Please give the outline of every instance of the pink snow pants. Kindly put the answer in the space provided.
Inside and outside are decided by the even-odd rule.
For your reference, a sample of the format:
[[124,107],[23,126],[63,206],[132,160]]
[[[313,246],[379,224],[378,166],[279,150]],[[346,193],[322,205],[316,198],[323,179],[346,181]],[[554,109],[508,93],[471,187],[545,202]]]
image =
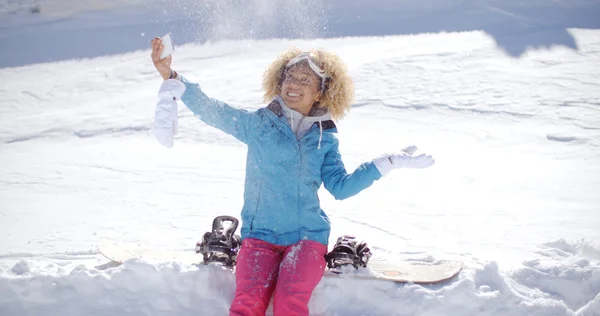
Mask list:
[[235,296],[230,309],[230,316],[248,316],[265,315],[274,292],[273,312],[275,316],[309,315],[308,304],[313,291],[323,276],[326,266],[325,257],[328,247],[315,241],[305,240],[291,246],[279,246],[257,239],[247,238],[242,241],[242,246],[238,256],[236,267],[236,287]]

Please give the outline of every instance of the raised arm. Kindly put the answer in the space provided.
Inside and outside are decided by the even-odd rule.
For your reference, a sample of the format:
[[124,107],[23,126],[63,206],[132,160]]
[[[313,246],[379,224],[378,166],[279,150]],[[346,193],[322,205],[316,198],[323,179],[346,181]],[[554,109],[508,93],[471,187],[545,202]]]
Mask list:
[[191,83],[171,69],[171,56],[160,59],[163,48],[160,38],[155,38],[152,42],[152,60],[157,70],[165,81],[165,83],[172,82],[170,86],[175,86],[179,85],[176,90],[184,91],[180,99],[197,117],[206,123],[223,131],[235,137],[242,142],[246,142],[248,131],[252,130],[255,115],[245,110],[234,108],[223,102],[209,97],[201,90],[198,84]]
[[221,101],[208,97],[200,88],[199,84],[189,83],[185,78],[181,78],[186,88],[185,92],[181,98],[183,102],[195,115],[198,118],[207,124],[217,128],[235,137],[242,142],[246,142],[248,133],[252,129],[257,118],[253,113],[232,107]]

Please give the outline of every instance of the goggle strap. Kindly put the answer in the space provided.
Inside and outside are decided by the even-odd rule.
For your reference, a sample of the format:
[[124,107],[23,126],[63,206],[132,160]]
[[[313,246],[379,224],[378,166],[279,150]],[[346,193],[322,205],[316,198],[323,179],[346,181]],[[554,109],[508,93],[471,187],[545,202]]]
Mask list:
[[287,63],[286,68],[288,68],[300,62],[300,61],[307,60],[308,63],[310,67],[317,75],[323,79],[330,78],[326,74],[324,70],[315,63],[310,57],[308,53],[302,53],[297,56],[293,58]]

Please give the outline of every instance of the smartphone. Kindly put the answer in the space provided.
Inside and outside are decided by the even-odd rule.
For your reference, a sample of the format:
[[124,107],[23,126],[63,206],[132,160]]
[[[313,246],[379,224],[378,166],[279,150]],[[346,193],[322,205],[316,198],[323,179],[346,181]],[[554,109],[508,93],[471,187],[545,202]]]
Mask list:
[[160,58],[163,59],[170,55],[175,51],[171,33],[167,34],[161,38],[164,48]]

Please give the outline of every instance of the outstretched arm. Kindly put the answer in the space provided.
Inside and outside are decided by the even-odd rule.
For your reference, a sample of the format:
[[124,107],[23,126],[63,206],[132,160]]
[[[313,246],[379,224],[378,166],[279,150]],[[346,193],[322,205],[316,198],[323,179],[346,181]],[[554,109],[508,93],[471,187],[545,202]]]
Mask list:
[[338,143],[335,144],[326,155],[322,168],[322,179],[327,190],[337,199],[344,199],[353,196],[368,187],[375,181],[386,175],[394,169],[407,168],[421,169],[432,166],[435,162],[430,155],[422,154],[417,156],[413,156],[417,149],[417,146],[410,146],[396,154],[390,154],[379,157],[370,162],[362,164],[351,174],[347,173],[342,161],[338,148]]
[[337,141],[326,154],[321,171],[321,176],[325,187],[336,199],[340,200],[348,198],[371,186],[374,181],[380,179],[381,175],[372,161],[361,165],[352,173],[348,174],[342,161]]

